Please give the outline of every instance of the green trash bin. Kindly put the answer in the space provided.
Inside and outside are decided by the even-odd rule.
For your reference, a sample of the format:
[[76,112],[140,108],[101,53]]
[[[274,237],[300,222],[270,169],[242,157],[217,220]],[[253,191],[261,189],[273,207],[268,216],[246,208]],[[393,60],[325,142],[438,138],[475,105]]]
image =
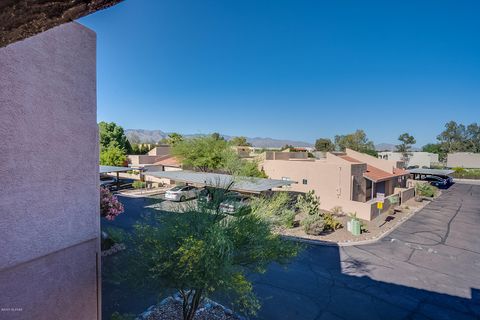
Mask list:
[[359,220],[353,219],[351,221],[351,232],[352,234],[357,236],[361,234],[361,224]]

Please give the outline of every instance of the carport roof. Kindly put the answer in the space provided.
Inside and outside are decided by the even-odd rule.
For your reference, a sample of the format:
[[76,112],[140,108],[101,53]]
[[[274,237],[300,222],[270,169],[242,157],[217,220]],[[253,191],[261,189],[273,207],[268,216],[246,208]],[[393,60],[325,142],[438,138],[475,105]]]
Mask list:
[[433,175],[437,175],[446,176],[451,174],[455,172],[454,170],[442,169],[430,169],[418,168],[416,169],[409,169],[408,171],[413,174],[420,174]]
[[229,189],[243,192],[258,193],[280,187],[290,185],[297,182],[289,180],[282,180],[258,178],[246,177],[236,177],[226,174],[211,173],[187,171],[172,171],[150,172],[146,171],[144,175],[149,175],[154,177],[163,178],[189,183],[193,183],[198,184],[215,187],[226,187],[232,184]]
[[117,172],[126,172],[132,170],[132,168],[127,167],[109,166],[100,165],[99,168],[99,172],[100,174],[104,173]]

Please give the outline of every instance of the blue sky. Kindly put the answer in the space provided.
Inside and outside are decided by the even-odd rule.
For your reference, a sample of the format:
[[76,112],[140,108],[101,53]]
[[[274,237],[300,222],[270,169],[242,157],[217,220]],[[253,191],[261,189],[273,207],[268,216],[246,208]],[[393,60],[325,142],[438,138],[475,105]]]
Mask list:
[[395,143],[400,133],[408,132],[417,138],[417,146],[433,141],[448,120],[466,123],[480,122],[480,1],[372,1],[236,0],[183,0],[128,0],[114,7],[83,18],[78,21],[97,32],[98,121],[114,121],[127,128],[157,129],[187,133],[219,132],[230,135],[257,136],[312,141],[319,137],[330,137],[363,128],[375,143]]

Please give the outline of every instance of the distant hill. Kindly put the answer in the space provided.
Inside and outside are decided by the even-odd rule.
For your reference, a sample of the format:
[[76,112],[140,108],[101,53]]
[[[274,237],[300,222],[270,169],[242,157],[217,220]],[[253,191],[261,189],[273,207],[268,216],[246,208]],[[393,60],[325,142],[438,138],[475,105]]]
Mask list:
[[[156,143],[160,140],[167,137],[168,133],[161,130],[128,129],[126,129],[125,132],[127,137],[131,143]],[[255,147],[264,148],[279,148],[285,146],[286,144],[295,146],[296,147],[313,147],[313,144],[308,142],[291,140],[277,139],[266,137],[252,137],[254,138],[247,137],[247,141]],[[184,134],[185,137],[189,138],[201,136],[205,136],[207,134]],[[230,140],[234,136],[222,135],[226,140]]]

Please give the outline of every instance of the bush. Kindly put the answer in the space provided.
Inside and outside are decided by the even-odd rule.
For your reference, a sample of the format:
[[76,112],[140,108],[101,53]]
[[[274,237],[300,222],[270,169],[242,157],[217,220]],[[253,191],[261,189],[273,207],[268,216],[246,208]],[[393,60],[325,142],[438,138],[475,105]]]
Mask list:
[[480,179],[480,169],[467,169],[460,167],[456,167],[452,169],[456,172],[453,173],[453,177],[456,178],[476,179]]
[[289,228],[293,227],[296,214],[294,210],[291,208],[289,195],[285,192],[276,192],[273,196],[269,197],[262,197],[252,198],[250,205],[253,213],[262,217],[267,220],[271,223],[276,226],[281,226]]
[[321,215],[324,221],[324,231],[334,231],[343,227],[343,226],[338,220],[334,218],[333,214],[325,212]]
[[336,216],[343,214],[343,210],[341,206],[337,206],[333,207],[330,211],[331,211],[333,215],[338,215]]
[[318,214],[320,202],[318,197],[316,196],[314,191],[312,190],[302,195],[297,196],[297,202],[296,206],[298,210],[302,213],[310,215],[313,215]]
[[145,182],[139,181],[135,181],[132,183],[132,187],[136,189],[145,188],[146,184]]
[[100,190],[100,210],[101,216],[109,220],[113,220],[120,214],[124,212],[124,208],[122,204],[118,200],[118,198],[114,195],[107,189],[102,187]]
[[415,186],[415,188],[417,195],[427,197],[434,197],[437,193],[437,188],[427,183],[417,183]]
[[320,214],[316,213],[318,214],[313,214],[308,216],[303,220],[302,221],[302,225],[306,234],[313,235],[320,235],[325,229],[325,222],[323,218]]

